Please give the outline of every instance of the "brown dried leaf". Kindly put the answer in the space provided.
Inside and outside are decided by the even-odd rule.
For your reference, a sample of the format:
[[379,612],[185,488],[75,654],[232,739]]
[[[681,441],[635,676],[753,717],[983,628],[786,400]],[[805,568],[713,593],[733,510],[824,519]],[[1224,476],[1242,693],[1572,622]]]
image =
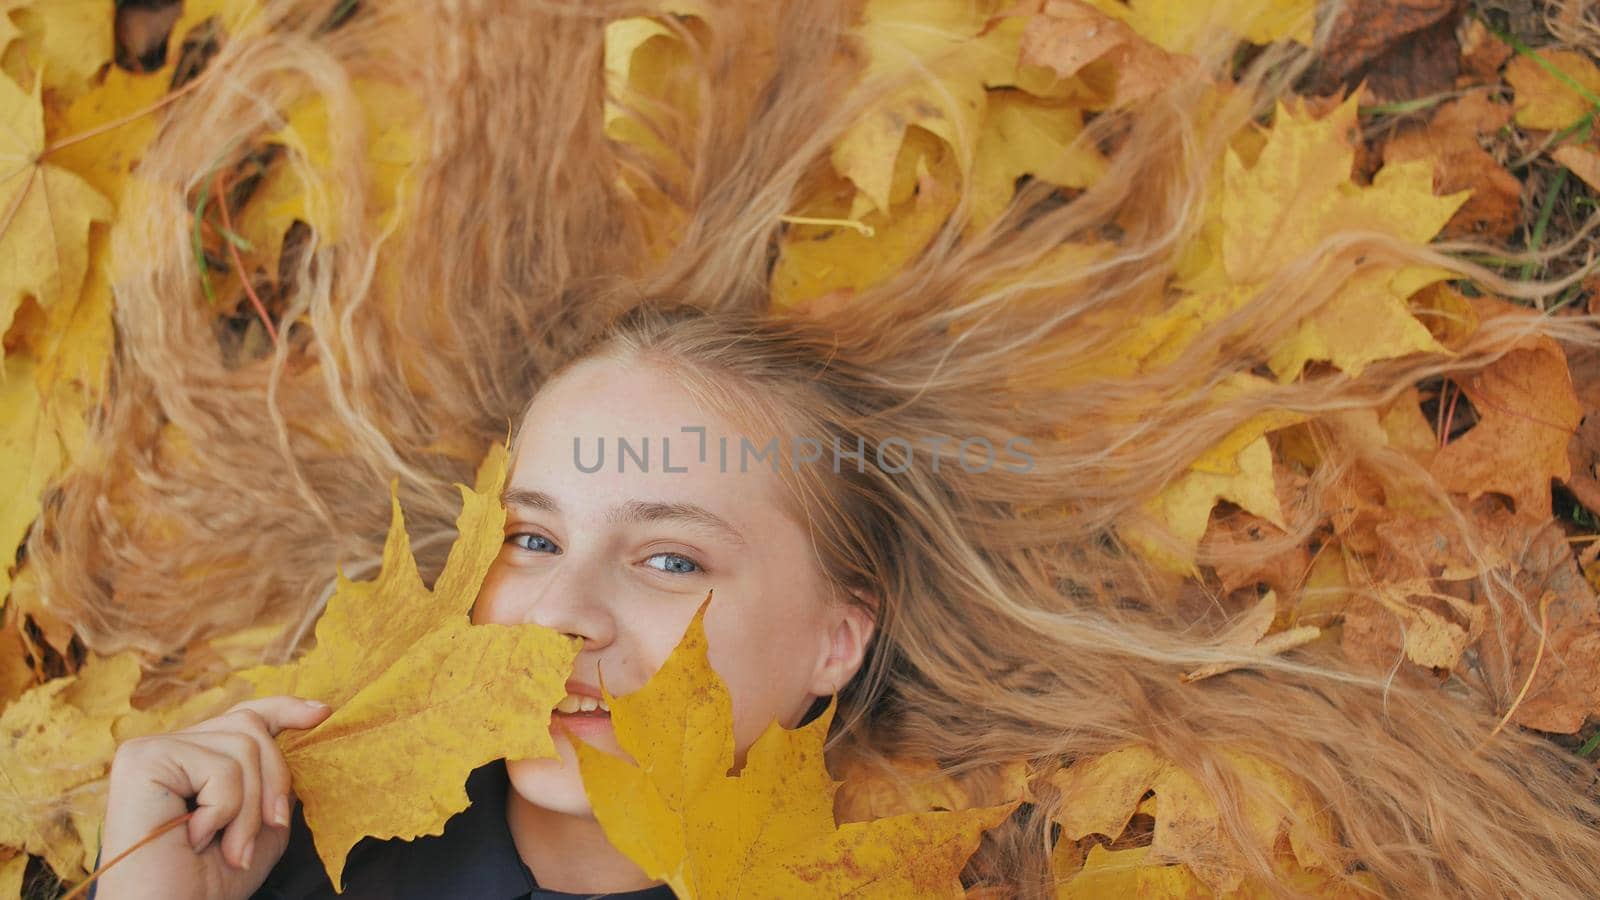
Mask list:
[[1029,20],[1021,39],[1020,64],[1047,67],[1062,79],[1082,74],[1087,82],[1108,84],[1103,106],[1120,108],[1149,96],[1176,79],[1190,73],[1193,61],[1169,53],[1144,39],[1129,26],[1078,0],[1048,0],[1039,14]]
[[[1254,606],[1233,622],[1217,637],[1218,648],[1245,652],[1250,655],[1264,658],[1283,653],[1310,642],[1320,636],[1321,630],[1315,626],[1303,625],[1269,635],[1268,631],[1277,615],[1277,595],[1269,590]],[[1206,664],[1180,676],[1180,682],[1189,683],[1247,666],[1250,661],[1241,659]]]
[[1476,18],[1470,18],[1461,34],[1461,68],[1463,75],[1480,81],[1497,82],[1500,69],[1514,52],[1512,48],[1489,31],[1482,21]]
[[1548,633],[1544,655],[1521,703],[1517,705],[1511,722],[1530,728],[1557,733],[1572,733],[1581,728],[1587,716],[1600,712],[1600,608],[1593,588],[1581,574],[1561,527],[1553,521],[1534,524],[1506,514],[1487,523],[1502,546],[1525,548],[1513,561],[1516,568],[1514,584],[1523,599],[1517,603],[1505,598],[1489,606],[1489,626],[1504,628],[1505,641],[1484,640],[1478,649],[1491,684],[1507,707],[1528,680],[1539,645],[1537,601],[1546,590],[1556,597],[1547,610]]
[[[1340,85],[1351,86],[1370,70],[1384,65],[1387,58],[1395,58],[1389,64],[1399,66],[1407,62],[1404,57],[1415,55],[1420,48],[1417,44],[1419,34],[1448,19],[1457,7],[1456,0],[1352,0],[1345,4],[1319,56],[1320,69],[1313,86],[1316,93],[1330,93]],[[1397,88],[1398,94],[1375,91],[1383,99],[1409,99],[1417,94],[1406,96],[1404,88]],[[1453,80],[1456,55],[1453,39],[1448,57]],[[1372,80],[1388,89],[1390,79],[1383,75]],[[1403,85],[1404,79],[1394,79],[1397,85]]]
[[1541,522],[1552,515],[1550,480],[1571,477],[1567,446],[1582,416],[1561,346],[1549,338],[1537,336],[1459,384],[1481,416],[1476,426],[1441,449],[1432,462],[1432,471],[1446,489],[1475,498],[1491,490],[1512,497],[1518,514]]

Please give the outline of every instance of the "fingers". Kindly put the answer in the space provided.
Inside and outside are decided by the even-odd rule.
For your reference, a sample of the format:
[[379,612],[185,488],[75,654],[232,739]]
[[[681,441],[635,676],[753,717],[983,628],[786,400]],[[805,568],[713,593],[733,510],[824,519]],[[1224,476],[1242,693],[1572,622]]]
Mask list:
[[222,715],[174,733],[173,738],[190,743],[199,752],[218,753],[234,762],[236,769],[220,764],[222,779],[200,786],[195,799],[199,807],[188,828],[192,847],[203,848],[219,828],[224,828],[219,849],[227,862],[241,868],[248,868],[262,824],[287,828],[291,805],[291,781],[288,766],[273,737],[286,728],[309,728],[327,718],[328,707],[282,695],[238,703]]
[[259,794],[260,790],[259,751],[253,739],[235,732],[189,733],[171,741],[170,756],[189,776],[189,791],[197,808],[187,824],[188,841],[197,851],[206,847],[217,831],[225,829],[220,847],[224,860],[242,869],[247,845],[259,830]]

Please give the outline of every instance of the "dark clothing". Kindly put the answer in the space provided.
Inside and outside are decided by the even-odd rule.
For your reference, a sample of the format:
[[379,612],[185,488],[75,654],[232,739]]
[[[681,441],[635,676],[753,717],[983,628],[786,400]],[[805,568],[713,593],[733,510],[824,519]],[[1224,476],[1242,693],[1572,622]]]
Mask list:
[[[251,900],[449,900],[568,900],[579,897],[603,896],[617,900],[671,900],[675,896],[666,885],[637,891],[596,895],[580,895],[540,889],[517,851],[505,817],[509,778],[503,758],[473,770],[465,784],[471,806],[447,820],[443,834],[405,840],[364,838],[352,848],[344,870],[345,891],[337,895],[314,848],[300,805],[295,804],[288,847]],[[86,900],[94,899],[93,885]]]

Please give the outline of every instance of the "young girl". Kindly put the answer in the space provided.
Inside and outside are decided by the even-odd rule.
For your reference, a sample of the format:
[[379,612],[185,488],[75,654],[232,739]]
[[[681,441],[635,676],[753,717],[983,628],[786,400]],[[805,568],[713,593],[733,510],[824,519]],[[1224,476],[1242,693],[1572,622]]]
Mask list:
[[[669,896],[605,840],[585,795],[568,732],[601,749],[621,753],[600,700],[599,677],[615,695],[638,689],[671,653],[709,587],[717,593],[705,620],[712,663],[732,694],[737,759],[772,720],[793,728],[823,699],[842,691],[861,667],[872,636],[876,598],[832,574],[805,524],[807,512],[779,472],[795,474],[794,456],[725,465],[718,448],[764,448],[818,422],[793,417],[774,404],[726,408],[719,360],[705,357],[709,348],[678,345],[694,331],[645,307],[596,348],[542,387],[520,424],[507,483],[505,541],[473,609],[473,622],[537,622],[585,641],[551,728],[560,757],[492,763],[468,780],[473,806],[435,838],[356,851],[345,879],[345,897],[515,896],[638,891],[637,897]],[[308,727],[324,713],[287,696],[243,702],[225,714],[168,735],[125,742],[113,762],[103,855],[113,855],[196,802],[201,810],[184,830],[173,830],[107,872],[98,896],[247,897],[268,879],[264,897],[334,896],[299,818],[286,830],[292,795],[283,758],[271,736],[284,727]],[[732,337],[722,355],[761,356],[761,334],[710,330],[702,323],[697,341]],[[617,456],[623,443],[642,455]],[[743,377],[748,361],[725,375]]]
[[[185,195],[154,206],[148,248],[118,283],[119,389],[101,440],[117,463],[85,472],[46,514],[37,558],[60,605],[78,604],[86,642],[102,652],[134,644],[164,653],[262,621],[295,621],[268,661],[283,661],[308,633],[337,562],[376,558],[389,516],[385,483],[398,472],[424,569],[437,566],[452,534],[453,491],[509,420],[520,422],[506,545],[473,612],[482,621],[541,621],[586,640],[571,692],[584,695],[595,662],[617,693],[638,687],[660,661],[709,586],[712,661],[732,685],[741,747],[771,718],[794,725],[814,699],[839,692],[829,763],[924,759],[975,778],[1019,759],[1041,774],[1133,744],[1180,764],[1221,811],[1219,841],[1249,845],[1240,805],[1260,788],[1228,763],[1236,751],[1271,761],[1312,792],[1337,829],[1307,834],[1311,852],[1395,896],[1584,896],[1600,885],[1600,814],[1582,760],[1534,734],[1496,727],[1511,678],[1433,680],[1359,667],[1326,641],[1282,657],[1232,656],[1212,638],[1232,613],[1200,584],[1167,577],[1121,543],[1115,524],[1237,427],[1268,408],[1306,415],[1380,407],[1421,379],[1482,368],[1514,343],[1523,324],[1486,322],[1445,362],[1427,353],[1242,393],[1213,389],[1258,367],[1264,345],[1365,266],[1412,261],[1451,267],[1502,293],[1517,286],[1425,248],[1354,232],[1297,261],[1166,367],[1062,387],[1056,376],[1116,338],[1109,314],[1157,298],[1205,211],[1210,173],[1273,85],[1289,84],[1306,60],[1267,50],[1220,96],[1197,77],[1177,78],[1128,111],[1106,110],[1089,125],[1085,143],[1111,149],[1107,170],[1079,194],[1027,183],[994,225],[965,232],[966,193],[943,231],[887,281],[794,309],[772,308],[770,258],[795,200],[831,184],[830,149],[861,112],[854,3],[712,4],[669,28],[688,50],[692,114],[644,107],[657,150],[607,138],[601,77],[604,23],[638,10],[609,2],[568,6],[484,0],[413,10],[372,3],[336,30],[293,2],[209,63],[228,76],[195,89],[142,163],[154,184],[183,185],[278,125],[260,95],[292,100],[290,82],[354,111],[363,79],[396,80],[421,97],[426,148],[398,232],[367,212],[378,200],[356,143],[337,144],[339,239],[284,259],[283,340],[263,359],[217,335],[197,292]],[[290,786],[268,739],[277,729],[312,727],[324,713],[274,697],[118,754],[106,831],[106,858],[197,798],[209,811],[190,822],[198,855],[175,833],[120,865],[148,867],[103,894],[247,896],[295,836],[272,818]],[[461,886],[481,876],[505,891],[652,891],[595,829],[566,749],[559,760],[513,761],[475,773],[465,843],[500,850],[466,857],[425,839],[352,858],[353,884]],[[1032,898],[1053,894],[1053,826],[1064,797],[1039,778],[1031,802],[986,836],[966,879]],[[1284,542],[1304,542],[1359,448],[1329,441]],[[785,448],[778,471],[760,467],[721,466],[720,436]],[[651,440],[651,471],[616,472],[616,437]],[[1245,872],[1284,896],[1298,893],[1263,854],[1242,854]],[[159,515],[150,526],[126,524],[106,494]],[[1186,684],[1183,674],[1225,660],[1249,669]],[[1526,326],[1566,339],[1579,332],[1550,316]],[[565,717],[601,741],[604,714]],[[590,474],[600,436],[613,453]],[[192,597],[223,597],[196,617]],[[1102,250],[1062,257],[1064,243]]]

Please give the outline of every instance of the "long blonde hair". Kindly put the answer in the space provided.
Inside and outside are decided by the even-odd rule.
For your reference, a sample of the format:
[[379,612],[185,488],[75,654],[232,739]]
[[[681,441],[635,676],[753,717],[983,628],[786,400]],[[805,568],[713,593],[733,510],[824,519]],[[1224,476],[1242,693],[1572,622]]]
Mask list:
[[[144,247],[118,269],[116,385],[96,436],[105,458],[80,470],[52,500],[31,545],[46,594],[100,653],[134,646],[153,656],[152,679],[196,676],[184,649],[263,621],[285,626],[263,661],[282,661],[304,644],[337,567],[362,578],[375,566],[388,520],[387,480],[397,475],[424,572],[438,567],[449,542],[459,482],[554,370],[595,353],[632,354],[673,368],[710,403],[762,426],[864,449],[867,466],[799,466],[792,494],[831,582],[882,598],[871,661],[843,696],[833,750],[872,760],[934,758],[958,774],[1028,759],[1038,772],[1139,742],[1180,763],[1217,799],[1230,840],[1248,845],[1223,747],[1267,757],[1314,790],[1338,831],[1320,850],[1398,894],[1579,896],[1600,883],[1600,815],[1584,762],[1535,735],[1505,730],[1475,753],[1518,685],[1382,677],[1320,644],[1191,685],[1178,676],[1229,656],[1212,639],[1228,610],[1201,585],[1156,570],[1119,540],[1115,524],[1241,423],[1268,408],[1308,415],[1381,407],[1423,378],[1482,369],[1530,330],[1594,344],[1591,333],[1555,318],[1486,320],[1448,361],[1422,355],[1373,364],[1357,378],[1328,373],[1222,401],[1211,388],[1258,363],[1257,349],[1362,268],[1416,260],[1453,269],[1498,292],[1523,289],[1435,249],[1354,233],[1326,242],[1166,367],[1063,389],[1048,377],[1106,342],[1096,316],[1166,282],[1177,246],[1196,229],[1210,170],[1227,142],[1298,69],[1270,52],[1199,122],[1200,79],[1182,80],[1130,112],[1102,114],[1087,139],[1117,146],[1105,175],[1076,197],[1028,184],[996,225],[962,237],[963,202],[935,243],[891,280],[837,301],[773,310],[767,277],[781,219],[860,104],[849,2],[717,5],[691,36],[704,54],[698,119],[654,115],[673,160],[607,141],[600,129],[602,26],[632,5],[462,1],[428,8],[375,4],[331,29],[331,1],[273,4],[262,28],[227,42],[195,91],[176,106],[140,171],[151,187]],[[309,93],[323,97],[333,122],[362,128],[356,85],[372,79],[404,84],[420,98],[423,161],[400,195],[406,212],[397,228],[366,215],[374,190],[357,141],[333,143],[335,180],[322,190],[342,229],[285,255],[281,343],[263,351],[216,331],[195,277],[188,216],[196,187],[280,126],[273,110]],[[990,835],[968,874],[1037,896],[1051,890],[1051,825],[1063,800],[1039,784],[1033,803]],[[775,49],[769,69],[752,85],[718,80],[743,50],[765,39]],[[1319,489],[1306,490],[1281,545],[1303,543],[1326,516]],[[1336,484],[1357,462],[1355,449],[1325,440],[1312,485]],[[975,465],[972,438],[997,448],[1023,435],[1032,466]],[[1116,237],[1093,264],[1050,265],[1057,247]],[[1528,599],[1486,579],[1485,589],[1525,617]],[[1426,490],[1427,471],[1379,459]],[[1268,859],[1245,853],[1254,875],[1276,882]],[[664,241],[661,208],[678,216]]]

